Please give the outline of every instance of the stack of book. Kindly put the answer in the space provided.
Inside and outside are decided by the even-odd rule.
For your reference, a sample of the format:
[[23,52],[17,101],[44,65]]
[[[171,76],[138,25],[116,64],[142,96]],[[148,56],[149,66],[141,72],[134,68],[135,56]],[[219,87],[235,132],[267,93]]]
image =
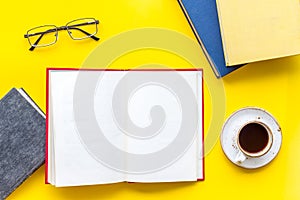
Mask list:
[[300,4],[299,0],[267,0],[263,1],[257,0],[248,1],[230,0],[178,0],[201,46],[205,54],[217,77],[222,77],[242,66],[248,63],[300,54]]

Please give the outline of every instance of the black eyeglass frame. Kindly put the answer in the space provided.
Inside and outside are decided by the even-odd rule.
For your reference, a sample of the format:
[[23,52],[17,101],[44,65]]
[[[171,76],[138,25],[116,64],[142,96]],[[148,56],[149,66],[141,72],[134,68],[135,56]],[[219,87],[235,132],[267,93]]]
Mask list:
[[[27,38],[29,43],[31,46],[29,50],[32,51],[37,47],[44,47],[52,45],[56,43],[58,39],[58,31],[64,30],[68,30],[67,31],[70,37],[74,40],[80,40],[88,38],[91,38],[95,40],[95,41],[99,41],[97,40],[101,39],[95,36],[96,35],[98,31],[98,27],[97,24],[101,23],[97,20],[93,18],[81,18],[69,22],[64,26],[57,27],[54,25],[46,25],[33,28],[27,31],[27,34],[24,35],[24,38]],[[56,35],[55,41],[49,44],[38,46],[38,44],[44,35],[48,33],[54,33],[52,32],[56,32],[55,37]],[[93,25],[91,24],[95,24],[96,26],[96,29],[94,33],[89,33],[82,29],[78,28],[78,26]],[[71,33],[70,30],[77,30],[81,32],[86,35],[86,37],[80,38],[74,38]],[[30,34],[30,30],[31,31],[35,29],[43,27],[47,27],[48,26],[52,26],[53,28],[46,31]],[[80,24],[68,25],[79,20],[91,20],[91,22],[79,23]],[[32,36],[37,36],[35,35],[40,35],[40,37],[32,44],[29,38]]]

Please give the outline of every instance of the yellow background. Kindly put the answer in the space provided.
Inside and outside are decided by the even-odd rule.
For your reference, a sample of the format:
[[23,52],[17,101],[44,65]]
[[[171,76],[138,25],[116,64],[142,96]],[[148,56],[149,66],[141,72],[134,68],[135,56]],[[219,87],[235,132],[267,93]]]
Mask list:
[[[257,170],[245,170],[235,166],[223,155],[219,140],[205,158],[205,182],[187,183],[130,184],[126,183],[68,188],[58,188],[44,184],[44,166],[37,171],[16,190],[8,199],[127,199],[223,199],[300,199],[300,127],[299,118],[300,108],[299,104],[300,68],[300,56],[292,57],[250,64],[234,72],[223,79],[226,92],[226,117],[236,110],[246,106],[255,106],[263,108],[272,113],[281,125],[283,133],[283,144],[278,156],[267,166]],[[146,27],[159,27],[174,30],[187,35],[195,40],[194,36],[176,0],[125,0],[105,1],[95,0],[85,1],[55,0],[47,1],[29,0],[27,1],[1,1],[1,21],[0,42],[1,46],[0,87],[0,96],[4,95],[13,87],[23,87],[43,110],[45,110],[45,91],[46,67],[79,67],[92,50],[109,38],[124,31]],[[77,42],[70,39],[66,32],[60,32],[57,44],[48,48],[38,49],[33,52],[28,51],[29,44],[23,37],[27,30],[36,26],[47,24],[63,25],[67,22],[82,17],[95,17],[101,21],[99,36],[102,39],[98,42],[92,41]],[[170,56],[152,51],[139,52],[136,56],[130,55],[132,59],[117,60],[118,65],[126,68],[133,67],[136,63],[161,62],[172,67],[189,67],[186,63]],[[205,127],[209,127],[212,107],[209,94],[206,86],[205,98]]]

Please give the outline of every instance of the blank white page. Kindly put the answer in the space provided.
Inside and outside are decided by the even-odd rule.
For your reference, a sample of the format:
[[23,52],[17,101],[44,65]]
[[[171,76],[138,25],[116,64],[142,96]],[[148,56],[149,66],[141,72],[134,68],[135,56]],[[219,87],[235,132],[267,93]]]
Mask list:
[[[54,145],[55,162],[55,186],[69,186],[84,185],[101,184],[125,181],[125,177],[123,173],[118,172],[110,168],[105,166],[95,159],[93,157],[87,150],[80,139],[77,131],[73,113],[73,96],[75,85],[77,79],[78,71],[50,71],[50,85],[51,95],[49,105],[52,111],[53,127],[50,134],[54,134]],[[116,72],[113,76],[119,76]],[[122,140],[119,145],[122,145]],[[107,88],[108,91],[111,88]],[[84,119],[82,119],[84,124]]]
[[[171,148],[172,143],[178,135],[179,130],[182,123],[182,111],[183,107],[180,105],[181,101],[180,97],[176,95],[176,91],[172,90],[172,87],[181,89],[181,87],[177,87],[178,83],[174,82],[174,85],[169,88],[167,85],[160,85],[152,84],[146,85],[141,89],[132,95],[129,104],[129,113],[133,121],[139,123],[140,126],[151,123],[151,118],[144,113],[150,113],[151,108],[156,105],[160,105],[163,107],[166,114],[166,120],[164,126],[160,132],[152,138],[142,139],[130,137],[127,138],[127,151],[133,153],[142,155],[145,154],[153,154],[153,156],[161,157],[161,159],[168,159],[168,156],[160,155],[158,152],[168,148],[176,150],[181,145],[179,144]],[[134,174],[128,174],[127,177],[128,181],[137,182],[168,182],[191,181],[195,181],[202,178],[202,156],[200,160],[199,159],[202,148],[202,71],[166,71],[162,72],[167,80],[174,73],[179,74],[184,81],[188,84],[198,103],[195,105],[194,109],[198,111],[198,128],[194,138],[190,145],[183,151],[175,157],[173,161],[167,162],[159,169],[151,171],[144,171]],[[158,73],[156,72],[141,72],[144,73]],[[147,165],[150,165],[154,163],[148,162]],[[189,121],[191,116],[185,120]],[[159,158],[157,162],[161,162]],[[197,171],[201,171],[200,175]]]

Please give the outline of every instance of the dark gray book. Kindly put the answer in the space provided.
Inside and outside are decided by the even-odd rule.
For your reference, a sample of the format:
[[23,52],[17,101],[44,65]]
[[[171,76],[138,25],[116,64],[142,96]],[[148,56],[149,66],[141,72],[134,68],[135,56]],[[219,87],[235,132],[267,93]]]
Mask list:
[[0,199],[5,199],[10,194],[22,183],[36,170],[44,163],[45,153],[45,116],[43,113],[24,90],[14,88],[5,95],[0,101]]

